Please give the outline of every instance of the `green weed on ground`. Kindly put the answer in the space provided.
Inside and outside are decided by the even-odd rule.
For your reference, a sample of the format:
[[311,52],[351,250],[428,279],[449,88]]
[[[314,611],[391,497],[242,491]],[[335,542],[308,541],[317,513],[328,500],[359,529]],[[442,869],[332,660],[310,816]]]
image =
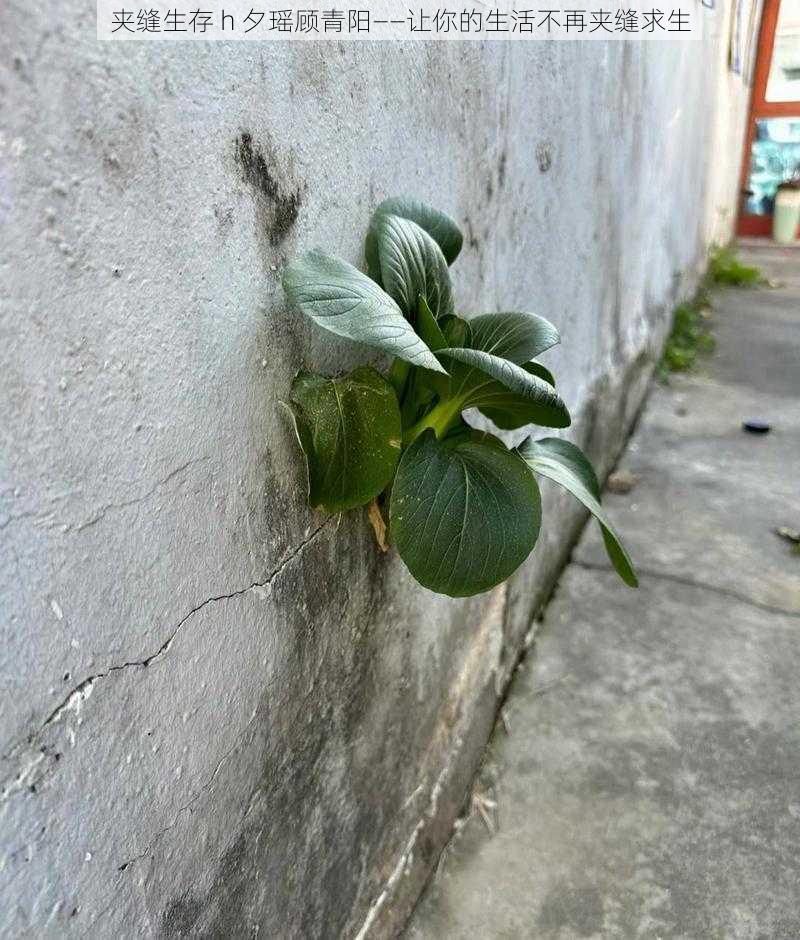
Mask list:
[[711,354],[716,344],[710,328],[711,310],[707,292],[701,289],[691,301],[679,305],[674,311],[672,328],[666,343],[660,365],[660,374],[665,378],[670,372],[690,370],[695,366],[698,356]]
[[753,286],[762,282],[763,278],[759,268],[742,264],[731,247],[722,247],[711,252],[706,278],[712,285],[727,286]]
[[712,319],[711,289],[716,286],[755,286],[763,281],[760,269],[742,264],[729,246],[713,250],[710,256],[707,271],[694,297],[689,301],[681,304],[674,310],[672,327],[666,342],[659,368],[660,377],[665,381],[671,372],[690,370],[695,367],[700,356],[709,355],[715,349],[715,340],[711,329]]

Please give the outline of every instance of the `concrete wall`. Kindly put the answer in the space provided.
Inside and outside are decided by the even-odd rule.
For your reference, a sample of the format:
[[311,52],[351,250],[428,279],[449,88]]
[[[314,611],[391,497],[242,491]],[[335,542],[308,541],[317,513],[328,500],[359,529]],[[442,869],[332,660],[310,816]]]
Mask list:
[[[370,209],[386,194],[411,193],[451,212],[465,227],[465,248],[453,271],[461,310],[533,309],[558,324],[565,340],[547,359],[576,418],[574,431],[607,469],[641,400],[651,361],[675,296],[690,286],[704,250],[717,76],[714,40],[704,44],[97,44],[90,1],[50,0],[0,10],[2,157],[0,571],[2,644],[0,933],[4,936],[178,936],[303,938],[389,935],[400,925],[451,827],[526,632],[581,523],[580,512],[547,488],[545,533],[531,559],[509,584],[471,601],[440,598],[415,585],[396,555],[380,556],[362,514],[327,519],[304,506],[302,465],[281,401],[298,366],[333,371],[369,360],[369,353],[315,332],[284,305],[277,278],[285,260],[316,243],[357,262]],[[263,160],[257,173],[242,162],[244,133]]]

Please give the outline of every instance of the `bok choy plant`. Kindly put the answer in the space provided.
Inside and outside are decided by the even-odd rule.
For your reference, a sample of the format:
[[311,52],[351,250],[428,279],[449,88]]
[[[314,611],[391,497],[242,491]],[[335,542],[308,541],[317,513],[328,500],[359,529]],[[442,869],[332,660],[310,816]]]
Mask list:
[[542,317],[526,312],[484,314],[465,319],[455,313],[449,270],[462,247],[462,234],[451,217],[411,199],[389,199],[378,205],[365,236],[366,275],[341,259],[319,251],[309,252],[285,268],[283,286],[288,299],[319,326],[339,336],[370,346],[394,358],[386,378],[370,366],[330,378],[301,371],[292,384],[290,402],[299,441],[307,460],[310,505],[335,513],[372,503],[380,494],[388,505],[388,534],[411,573],[424,587],[455,597],[485,592],[511,575],[533,550],[540,529],[541,503],[536,474],[552,479],[577,497],[598,519],[610,560],[627,585],[637,586],[633,567],[601,506],[599,484],[590,463],[577,446],[556,438],[529,439],[513,450],[495,436],[469,427],[461,414],[476,407],[500,429],[515,429],[532,424],[556,429],[570,426],[568,409],[556,391],[553,375],[535,359],[561,340],[555,327]]

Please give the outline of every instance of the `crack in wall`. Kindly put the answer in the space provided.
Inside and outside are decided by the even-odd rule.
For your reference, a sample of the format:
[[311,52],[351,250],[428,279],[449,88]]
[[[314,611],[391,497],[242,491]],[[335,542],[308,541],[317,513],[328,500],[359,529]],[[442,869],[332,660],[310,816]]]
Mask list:
[[[744,594],[731,589],[696,580],[685,576],[641,567],[637,564],[636,569],[639,575],[712,592],[718,595],[730,598],[763,611],[787,617],[800,618],[800,611],[786,609],[779,606],[758,601]],[[605,564],[572,559],[570,563],[580,568],[607,573],[616,573],[612,566]]]
[[15,515],[11,515],[4,521],[0,525],[0,532],[12,524],[36,516],[36,510],[27,510]]
[[[209,457],[203,456],[188,461],[174,469],[142,495],[122,502],[111,502],[99,508],[93,516],[83,522],[74,525],[66,524],[67,528],[77,532],[83,531],[93,526],[104,518],[107,512],[127,508],[151,498],[157,491],[191,466],[206,461]],[[59,523],[53,511],[40,515],[37,509],[23,511],[15,515],[9,515],[0,525],[1,531],[18,522],[33,518],[33,524],[38,527],[46,526],[51,527]]]
[[[166,655],[181,630],[193,616],[209,605],[244,595],[254,590],[267,588],[283,571],[320,533],[337,516],[329,516],[320,524],[301,542],[262,580],[255,581],[245,587],[227,594],[216,595],[206,599],[189,611],[177,624],[169,635],[155,652],[143,658],[109,666],[105,671],[88,676],[75,686],[50,713],[41,725],[29,734],[25,740],[14,746],[2,756],[4,760],[14,757],[25,746],[32,746],[48,727],[59,722],[69,711],[78,711],[82,705],[92,694],[95,684],[115,673],[131,668],[145,668]],[[30,774],[46,755],[43,750],[31,760],[16,774],[13,782],[4,788],[0,797],[2,802],[24,787]]]
[[203,784],[187,803],[180,807],[175,814],[171,823],[156,832],[144,850],[139,854],[123,862],[118,868],[118,872],[123,872],[131,865],[147,857],[163,835],[177,826],[182,815],[190,809],[212,786],[222,767],[239,747],[244,737],[253,724],[259,712],[256,711],[240,733],[236,735],[235,742],[225,754],[219,760],[207,783]]
[[109,511],[124,509],[138,504],[149,499],[174,478],[192,466],[209,459],[205,456],[190,460],[176,468],[145,493],[140,496],[126,501],[109,503],[97,510],[94,516],[75,527],[75,532],[82,532],[100,522]]

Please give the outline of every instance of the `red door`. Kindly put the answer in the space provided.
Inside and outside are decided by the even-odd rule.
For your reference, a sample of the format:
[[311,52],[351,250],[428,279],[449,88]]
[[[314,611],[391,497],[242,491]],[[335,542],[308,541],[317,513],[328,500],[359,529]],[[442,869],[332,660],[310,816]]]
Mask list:
[[778,183],[788,179],[800,178],[800,0],[764,0],[742,174],[742,197],[737,234],[747,236],[767,236],[771,233],[773,204]]

